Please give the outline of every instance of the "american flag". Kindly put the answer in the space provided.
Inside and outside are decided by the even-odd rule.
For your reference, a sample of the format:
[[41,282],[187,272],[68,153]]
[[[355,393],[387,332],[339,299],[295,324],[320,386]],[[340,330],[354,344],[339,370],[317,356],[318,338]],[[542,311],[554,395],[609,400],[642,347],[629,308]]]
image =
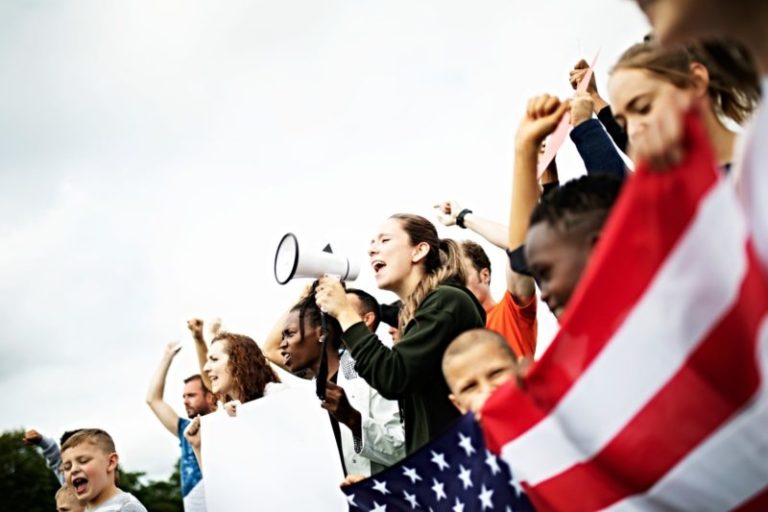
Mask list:
[[346,493],[350,511],[388,512],[422,510],[461,512],[484,511],[508,511],[512,512],[532,510],[529,502],[518,483],[512,476],[507,465],[485,448],[481,429],[473,415],[469,414],[461,418],[449,431],[397,464],[359,483],[341,489]]
[[749,229],[730,182],[719,177],[703,128],[693,116],[687,120],[689,154],[680,166],[667,173],[653,173],[641,166],[624,189],[561,323],[561,331],[526,379],[524,391],[510,384],[497,390],[482,410],[487,445],[511,466],[537,510],[768,510],[768,279],[757,262]]

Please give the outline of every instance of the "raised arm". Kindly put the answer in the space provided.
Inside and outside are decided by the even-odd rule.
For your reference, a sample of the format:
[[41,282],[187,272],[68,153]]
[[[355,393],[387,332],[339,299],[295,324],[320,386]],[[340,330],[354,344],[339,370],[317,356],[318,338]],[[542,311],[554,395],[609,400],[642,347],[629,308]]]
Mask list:
[[562,102],[556,97],[548,95],[542,95],[529,100],[524,117],[519,124],[515,140],[515,157],[513,177],[512,202],[510,212],[509,237],[509,245],[514,249],[524,244],[530,216],[538,201],[539,193],[539,187],[537,181],[537,167],[539,151],[544,138],[554,130],[562,117],[569,108],[569,102]]
[[199,373],[207,390],[211,390],[211,383],[210,379],[203,369],[207,361],[208,348],[203,335],[203,321],[200,319],[195,318],[195,319],[188,320],[187,325],[192,335],[195,346],[200,371]]
[[571,103],[571,120],[573,127],[570,136],[576,147],[583,161],[588,174],[593,175],[614,175],[621,178],[626,176],[626,165],[598,120],[593,118],[594,100],[586,93],[577,93]]
[[[434,206],[437,212],[438,220],[445,226],[457,226],[468,229],[480,235],[494,245],[504,250],[508,249],[508,227],[502,224],[480,216],[468,209],[463,208],[457,201],[444,201]],[[459,214],[461,214],[461,224],[457,223]]]
[[280,351],[280,347],[287,318],[289,313],[285,311],[274,325],[266,337],[261,347],[263,353],[266,358],[274,364],[287,371],[290,371],[284,362],[284,359]]
[[[464,209],[455,201],[445,201],[434,206],[438,213],[438,220],[445,226],[459,225],[459,227],[468,229],[478,234],[496,246],[506,251],[510,249],[509,238],[509,227],[502,224],[480,216],[468,209]],[[533,279],[528,276],[514,272],[508,262],[505,269],[507,289],[518,304],[526,304],[535,293],[535,285]],[[457,220],[461,213],[461,225]]]
[[[283,336],[283,331],[290,311],[285,311],[278,319],[266,337],[261,346],[261,350],[267,359],[274,364],[283,369],[290,372],[287,366],[285,366],[284,359],[280,351],[280,347]],[[307,298],[312,291],[312,284],[310,283],[303,288],[301,293],[296,302],[297,304]]]
[[181,347],[180,343],[170,342],[166,347],[160,363],[151,380],[146,399],[147,403],[158,418],[165,428],[175,436],[178,435],[178,425],[179,417],[173,409],[165,402],[163,397],[166,378],[169,369],[173,359]]
[[60,484],[65,485],[63,473],[60,471],[61,457],[59,446],[55,440],[44,436],[35,430],[32,429],[25,432],[22,441],[25,445],[32,446],[37,446],[42,449],[42,454],[51,470],[52,470]]
[[[626,132],[616,121],[613,116],[610,106],[606,100],[601,97],[598,91],[594,71],[587,86],[586,92],[592,100],[592,109],[620,151],[626,152],[628,139]],[[574,66],[569,75],[569,81],[575,90],[589,68],[589,64],[583,58]]]

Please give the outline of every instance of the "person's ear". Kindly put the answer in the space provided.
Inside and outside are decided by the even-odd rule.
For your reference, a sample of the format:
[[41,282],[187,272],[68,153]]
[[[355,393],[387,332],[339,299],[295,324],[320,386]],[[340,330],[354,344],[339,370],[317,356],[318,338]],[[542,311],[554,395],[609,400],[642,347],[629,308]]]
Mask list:
[[429,245],[425,242],[421,242],[414,247],[412,253],[412,263],[418,263],[424,259],[425,259],[430,249]]
[[108,462],[107,471],[110,472],[116,471],[117,465],[118,467],[119,457],[117,453],[114,452],[110,454],[108,458]]
[[480,278],[480,282],[484,284],[490,284],[490,280],[491,276],[490,269],[486,268],[483,268],[479,273]]
[[708,90],[710,83],[710,78],[708,69],[702,64],[694,61],[690,66],[690,71],[693,77],[693,83],[692,87],[695,92],[695,96],[699,99],[706,97],[708,97]]
[[322,326],[316,326],[314,329],[316,334],[317,340],[317,344],[322,343]]
[[371,330],[375,321],[375,314],[372,312],[366,312],[362,317],[362,319],[365,325]]
[[451,394],[448,395],[449,399],[454,406],[460,411],[462,415],[467,413],[468,409],[462,405],[455,395],[451,393]]

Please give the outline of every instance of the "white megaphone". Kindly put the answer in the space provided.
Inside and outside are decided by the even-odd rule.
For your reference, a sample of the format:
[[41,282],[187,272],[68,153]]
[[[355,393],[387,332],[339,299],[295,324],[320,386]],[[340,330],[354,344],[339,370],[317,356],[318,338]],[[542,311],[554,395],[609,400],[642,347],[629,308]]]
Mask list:
[[340,280],[347,281],[355,280],[359,274],[360,268],[359,262],[351,260],[345,256],[333,254],[329,243],[322,251],[304,250],[300,252],[297,237],[292,233],[286,233],[278,244],[274,262],[274,274],[278,283],[283,285],[295,278],[307,277],[312,278],[319,278],[327,274],[338,276]]

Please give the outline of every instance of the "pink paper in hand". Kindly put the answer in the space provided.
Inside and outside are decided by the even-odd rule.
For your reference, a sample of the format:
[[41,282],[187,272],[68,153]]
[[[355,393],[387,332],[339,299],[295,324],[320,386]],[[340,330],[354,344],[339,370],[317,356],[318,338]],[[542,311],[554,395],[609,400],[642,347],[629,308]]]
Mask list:
[[[566,112],[555,130],[550,136],[547,141],[544,153],[539,159],[537,177],[540,179],[543,173],[555,157],[558,151],[563,144],[571,129],[570,120],[570,112]],[[600,52],[598,51],[584,76],[577,86],[576,92],[585,92],[593,73],[593,69]]]

